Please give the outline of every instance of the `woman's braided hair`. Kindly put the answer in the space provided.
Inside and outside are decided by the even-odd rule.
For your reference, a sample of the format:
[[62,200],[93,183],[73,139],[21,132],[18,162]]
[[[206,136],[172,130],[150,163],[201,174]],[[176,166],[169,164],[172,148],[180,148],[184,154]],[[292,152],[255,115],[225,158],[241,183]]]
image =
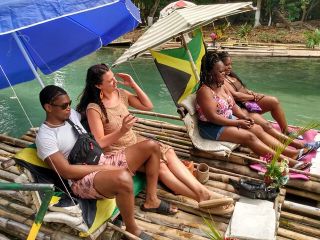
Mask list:
[[[228,58],[231,58],[230,54],[226,51],[221,51],[223,52],[219,52],[218,55],[222,62],[226,62],[224,61]],[[235,72],[231,71],[230,76],[239,80],[240,83],[245,87],[247,86],[244,83]]]
[[217,54],[218,53],[212,52],[207,52],[203,57],[201,62],[200,79],[200,84],[199,89],[203,84],[208,85],[214,83],[215,79],[212,78],[211,71],[216,63],[220,62],[221,60]]
[[106,109],[100,98],[100,91],[102,91],[95,86],[98,85],[102,83],[102,77],[105,73],[109,71],[110,69],[106,64],[102,63],[101,64],[97,64],[90,67],[87,72],[86,81],[86,85],[83,91],[80,95],[80,101],[76,108],[78,112],[82,113],[82,117],[86,113],[86,109],[89,103],[95,103],[99,105],[106,119],[107,124],[109,121],[107,115]]

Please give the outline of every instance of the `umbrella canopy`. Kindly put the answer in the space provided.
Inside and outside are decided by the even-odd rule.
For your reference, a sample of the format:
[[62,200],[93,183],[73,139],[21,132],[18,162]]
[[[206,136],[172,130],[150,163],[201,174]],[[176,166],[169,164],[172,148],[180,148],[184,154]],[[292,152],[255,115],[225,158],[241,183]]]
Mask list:
[[97,0],[93,1],[83,0],[65,0],[61,1],[53,0],[44,0],[40,1],[32,0],[1,0],[0,6],[0,89],[9,86],[8,79],[12,85],[34,79],[36,74],[32,69],[40,69],[44,74],[49,74],[66,65],[98,49],[103,45],[105,45],[127,32],[131,31],[137,26],[140,21],[140,16],[139,9],[129,0]]
[[243,12],[255,10],[251,2],[242,2],[240,3],[220,4],[191,6],[186,8],[178,9],[166,17],[160,19],[155,23],[124,53],[121,57],[117,59],[114,66],[134,58],[140,54],[154,47],[164,43],[179,35],[193,30],[201,26],[203,26],[215,20]]
[[182,8],[193,6],[196,6],[196,4],[188,1],[179,0],[171,3],[166,6],[160,11],[159,18],[162,18],[167,16],[177,9]]

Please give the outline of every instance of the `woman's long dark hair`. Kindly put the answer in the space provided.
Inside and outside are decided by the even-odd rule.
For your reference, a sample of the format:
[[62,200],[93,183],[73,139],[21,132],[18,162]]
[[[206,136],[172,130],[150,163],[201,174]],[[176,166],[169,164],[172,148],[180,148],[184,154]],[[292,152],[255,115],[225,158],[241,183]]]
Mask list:
[[208,85],[210,85],[215,82],[215,79],[212,77],[211,72],[211,71],[216,63],[220,62],[221,60],[217,54],[213,52],[207,52],[203,57],[201,61],[200,80],[200,84],[198,90],[203,84]]
[[[223,52],[219,52],[218,55],[222,62],[225,62],[226,58],[231,58],[230,54],[226,51],[221,51]],[[231,71],[230,76],[239,80],[240,83],[245,87],[246,87],[245,83],[241,80],[239,76],[233,71]]]
[[85,115],[87,107],[89,103],[95,103],[99,105],[108,123],[108,119],[106,110],[100,98],[100,90],[95,86],[102,83],[102,75],[103,75],[111,69],[107,66],[108,65],[102,63],[102,64],[93,65],[88,69],[86,79],[86,85],[83,91],[79,96],[80,97],[80,101],[76,108],[76,110],[82,115],[82,119]]

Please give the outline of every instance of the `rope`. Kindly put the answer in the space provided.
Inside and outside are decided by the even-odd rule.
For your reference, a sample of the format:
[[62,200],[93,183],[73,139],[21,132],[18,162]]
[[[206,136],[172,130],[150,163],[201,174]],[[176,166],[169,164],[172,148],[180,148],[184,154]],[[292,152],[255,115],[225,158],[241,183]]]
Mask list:
[[14,95],[14,98],[17,99],[18,102],[21,108],[29,123],[32,128],[34,128],[34,126],[31,121],[31,120],[25,110],[22,104],[13,87],[6,74],[3,69],[1,65],[0,66],[1,70],[7,81]]

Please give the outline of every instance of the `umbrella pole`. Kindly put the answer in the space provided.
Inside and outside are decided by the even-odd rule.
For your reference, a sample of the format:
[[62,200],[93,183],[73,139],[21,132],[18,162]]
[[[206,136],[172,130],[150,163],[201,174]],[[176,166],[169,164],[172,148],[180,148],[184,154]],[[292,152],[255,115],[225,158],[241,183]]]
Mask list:
[[16,32],[13,32],[12,34],[19,48],[28,64],[36,78],[40,84],[43,89],[45,86],[42,80],[34,67],[34,66],[24,47]]
[[195,64],[190,51],[187,45],[186,40],[184,34],[181,34],[181,38],[183,43],[183,45],[188,55],[190,61],[191,67],[197,81],[198,82],[200,82],[200,78]]

